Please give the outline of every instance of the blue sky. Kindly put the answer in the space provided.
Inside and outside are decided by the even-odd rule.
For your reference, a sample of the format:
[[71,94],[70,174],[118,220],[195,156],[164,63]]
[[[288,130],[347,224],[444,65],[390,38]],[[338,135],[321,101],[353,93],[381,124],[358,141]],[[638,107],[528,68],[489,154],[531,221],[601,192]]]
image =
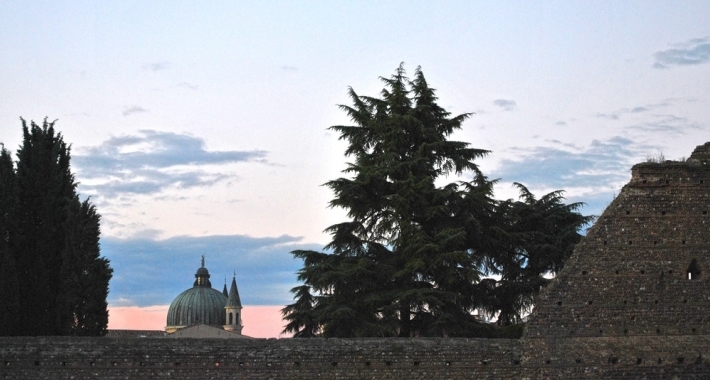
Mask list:
[[0,1],[0,140],[14,153],[22,138],[19,117],[39,121],[48,116],[72,146],[73,166],[82,195],[91,197],[102,216],[102,250],[115,268],[108,301],[114,306],[164,305],[190,285],[203,253],[217,288],[236,271],[243,302],[250,305],[285,305],[301,264],[291,258],[289,250],[322,247],[330,238],[321,231],[344,218],[344,211],[326,208],[332,194],[321,184],[338,176],[345,166],[344,145],[326,127],[349,122],[336,105],[348,103],[347,86],[364,95],[376,95],[383,86],[377,77],[391,75],[401,61],[410,73],[419,65],[440,97],[440,104],[453,113],[476,112],[454,137],[493,152],[478,163],[490,178],[501,178],[497,198],[516,197],[512,182],[522,182],[538,195],[563,188],[569,200],[586,202],[585,214],[599,214],[628,180],[631,165],[662,152],[669,160],[688,156],[694,147],[710,140],[710,1],[387,1],[258,1],[175,1],[63,1]]

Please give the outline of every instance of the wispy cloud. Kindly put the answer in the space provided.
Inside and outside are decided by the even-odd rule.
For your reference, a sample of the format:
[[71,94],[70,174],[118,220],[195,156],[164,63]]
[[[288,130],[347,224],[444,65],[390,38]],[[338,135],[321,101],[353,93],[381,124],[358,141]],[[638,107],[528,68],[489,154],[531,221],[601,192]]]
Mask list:
[[298,283],[295,272],[302,267],[302,262],[293,258],[289,251],[296,249],[306,249],[321,250],[321,246],[302,242],[302,238],[287,235],[257,238],[243,235],[222,235],[197,237],[180,236],[165,240],[101,238],[102,254],[109,259],[114,270],[114,276],[110,283],[109,303],[115,306],[143,306],[168,304],[182,291],[192,287],[195,271],[200,265],[200,256],[204,254],[206,258],[206,267],[210,270],[212,286],[221,290],[225,280],[230,281],[235,270],[242,302],[251,305],[284,305],[293,301],[289,290]]
[[80,150],[73,155],[73,162],[77,168],[77,172],[84,183],[80,183],[80,190],[107,198],[114,198],[124,194],[156,194],[169,187],[186,188],[211,185],[229,178],[235,178],[234,174],[222,171],[216,173],[205,170],[211,165],[245,162],[264,162],[267,153],[261,150],[245,151],[208,151],[202,139],[190,135],[144,130],[135,135],[128,135],[113,137],[98,146]]
[[153,71],[154,72],[167,69],[169,66],[169,62],[165,61],[160,62],[147,63],[141,67],[145,70]]
[[520,182],[532,188],[568,189],[572,188],[585,189],[589,192],[593,189],[603,189],[607,190],[616,185],[628,181],[628,171],[635,158],[642,156],[644,151],[649,151],[649,147],[639,145],[630,139],[616,136],[607,140],[594,140],[589,147],[577,147],[557,141],[551,141],[552,146],[540,146],[528,148],[515,148],[510,151],[516,158],[502,160],[500,167],[493,172],[492,178],[499,178],[506,182]]
[[192,90],[196,90],[200,87],[199,86],[186,82],[181,82],[176,86],[183,88]]
[[648,104],[627,108],[622,108],[612,111],[613,112],[598,113],[594,116],[602,118],[613,120],[619,120],[623,116],[631,114],[639,114],[659,109],[670,106],[673,102],[679,99],[671,99],[658,103]]
[[704,129],[703,126],[698,123],[689,121],[687,118],[673,115],[654,115],[649,120],[629,126],[628,128],[640,131],[646,133],[655,133],[676,134],[684,134],[690,130],[700,130]]
[[504,110],[505,111],[511,111],[516,108],[516,102],[513,100],[501,99],[497,99],[493,101],[494,105]]
[[140,106],[135,105],[128,107],[129,106],[124,107],[124,111],[122,112],[123,116],[128,116],[132,114],[138,113],[147,112],[147,110]]
[[653,56],[655,60],[653,68],[664,69],[674,66],[683,66],[703,64],[710,62],[710,41],[708,37],[692,39],[683,43],[675,44],[672,48],[656,52]]

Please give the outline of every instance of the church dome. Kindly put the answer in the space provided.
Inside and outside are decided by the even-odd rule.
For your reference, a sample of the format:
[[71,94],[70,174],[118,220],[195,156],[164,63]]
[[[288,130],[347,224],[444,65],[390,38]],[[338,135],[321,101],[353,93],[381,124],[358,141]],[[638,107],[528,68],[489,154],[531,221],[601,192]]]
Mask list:
[[202,263],[202,267],[197,270],[193,287],[184,291],[175,298],[171,304],[168,311],[166,331],[170,333],[187,326],[195,324],[202,324],[222,327],[225,323],[225,308],[227,301],[227,297],[221,292],[212,288],[209,279],[210,276],[208,271],[204,266],[204,257]]

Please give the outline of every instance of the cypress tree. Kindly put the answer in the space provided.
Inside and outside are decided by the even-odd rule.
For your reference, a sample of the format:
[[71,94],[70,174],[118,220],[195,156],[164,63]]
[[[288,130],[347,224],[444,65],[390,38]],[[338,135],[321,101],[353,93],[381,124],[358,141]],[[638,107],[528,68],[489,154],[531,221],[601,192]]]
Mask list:
[[22,119],[23,141],[17,153],[17,163],[14,178],[15,192],[11,199],[10,216],[13,232],[9,234],[9,252],[15,268],[18,300],[19,305],[16,310],[18,325],[13,335],[101,335],[105,332],[108,320],[106,298],[112,271],[107,260],[99,256],[99,225],[100,217],[88,200],[80,202],[76,192],[76,184],[70,169],[70,150],[60,133],[55,133],[54,122],[44,121],[41,126],[31,122],[29,126]]
[[99,237],[100,233],[100,218],[94,206],[90,204],[88,199],[81,203],[76,195],[70,204],[65,239],[65,246],[62,252],[60,310],[58,316],[62,319],[58,322],[62,328],[62,335],[105,335],[108,319],[107,305],[108,285],[112,272],[107,259],[100,257]]
[[0,310],[0,336],[19,335],[19,321],[17,313],[20,307],[19,298],[19,287],[14,255],[11,245],[16,234],[15,213],[15,195],[16,195],[14,166],[9,152],[0,143],[0,273],[0,299],[2,306]]
[[55,135],[54,124],[45,120],[41,128],[32,121],[29,127],[22,119],[23,141],[17,154],[18,224],[19,232],[15,252],[19,275],[21,282],[21,298],[22,306],[20,310],[21,330],[24,335],[58,335],[61,331],[56,319],[57,305],[60,286],[61,251],[65,245],[64,228],[67,221],[67,210],[75,191],[75,182],[69,168],[69,149],[63,141],[60,133]]

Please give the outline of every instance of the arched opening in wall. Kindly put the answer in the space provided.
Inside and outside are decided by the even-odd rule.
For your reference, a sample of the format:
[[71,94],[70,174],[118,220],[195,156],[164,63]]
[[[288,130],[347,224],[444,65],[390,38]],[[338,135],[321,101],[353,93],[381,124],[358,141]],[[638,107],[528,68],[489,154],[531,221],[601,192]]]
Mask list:
[[233,313],[230,312],[228,318],[228,324],[231,325],[233,324]]
[[693,259],[690,264],[686,272],[687,272],[687,279],[690,280],[699,280],[701,276],[702,272],[701,268],[696,259]]

